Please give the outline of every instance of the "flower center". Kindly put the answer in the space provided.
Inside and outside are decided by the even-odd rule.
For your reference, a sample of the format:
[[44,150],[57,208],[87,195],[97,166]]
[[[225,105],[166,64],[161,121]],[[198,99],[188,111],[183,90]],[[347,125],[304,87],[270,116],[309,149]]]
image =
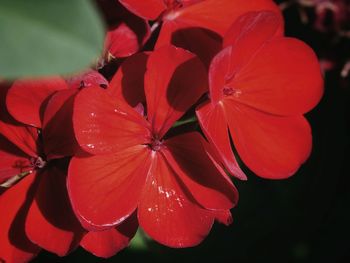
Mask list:
[[41,169],[45,167],[47,163],[43,158],[39,156],[40,157],[33,157],[29,159],[29,161],[20,160],[16,160],[13,165],[13,168],[17,168],[19,170],[18,174],[9,177],[7,180],[0,184],[0,187],[6,188],[10,188],[23,178],[30,174],[31,174],[37,169]]
[[238,89],[235,89],[230,87],[224,86],[223,90],[223,94],[226,96],[232,96],[232,95],[236,97],[239,97],[242,93],[242,91]]
[[149,146],[152,150],[153,151],[158,151],[162,148],[163,144],[163,141],[157,138],[158,137],[153,137],[151,140],[151,141],[149,145]]
[[30,161],[34,169],[39,169],[44,168],[47,162],[41,157],[40,156],[35,158],[33,156],[30,160]]

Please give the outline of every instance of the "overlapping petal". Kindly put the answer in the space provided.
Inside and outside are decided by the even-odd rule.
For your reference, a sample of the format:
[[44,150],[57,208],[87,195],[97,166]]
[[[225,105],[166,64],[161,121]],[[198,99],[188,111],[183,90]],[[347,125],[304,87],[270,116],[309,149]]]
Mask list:
[[213,60],[210,67],[209,76],[211,98],[214,105],[226,95],[230,95],[233,100],[273,114],[285,115],[302,114],[308,111],[316,105],[322,96],[322,78],[318,61],[313,51],[300,40],[280,37],[281,20],[277,15],[271,12],[251,12],[240,17],[229,31],[225,40],[227,47],[218,54]]
[[182,49],[171,46],[166,46],[155,51],[151,54],[148,60],[144,83],[147,103],[147,110],[148,120],[151,124],[153,132],[161,138],[169,129],[204,93],[208,89],[206,77],[207,76],[205,68],[201,61],[191,53]]
[[132,0],[119,0],[125,7],[135,14],[141,17],[149,20],[153,20],[157,19],[160,14],[167,8],[167,6],[163,0],[150,0],[146,1]]
[[[247,166],[260,176],[267,178],[285,178],[293,174],[306,159],[311,151],[311,131],[307,122],[301,115],[312,109],[318,102],[322,95],[322,78],[316,56],[310,48],[299,40],[281,37],[281,20],[276,14],[264,11],[248,13],[239,18],[229,31],[226,41],[227,46],[212,61],[209,73],[209,79],[211,103],[206,103],[197,108],[197,115],[204,133],[223,159],[226,167],[232,162],[233,153],[228,148],[229,136],[222,129],[226,129],[228,124],[233,141],[240,156]],[[216,127],[213,123],[217,124],[220,128]]]
[[198,133],[188,133],[186,134],[177,136],[170,139],[165,142],[166,148],[163,152],[169,165],[181,180],[196,201],[201,205],[207,209],[227,210],[233,207],[238,202],[238,192],[230,180],[226,176],[225,172],[216,168],[207,154],[208,149],[206,149],[204,140]]
[[10,178],[23,172],[27,171],[30,167],[30,163],[29,156],[27,155],[1,135],[0,136],[0,185],[6,181]]
[[61,158],[67,156],[72,156],[79,148],[78,143],[75,138],[74,133],[72,117],[73,115],[73,109],[74,99],[79,90],[77,89],[68,89],[66,90],[59,91],[50,98],[45,111],[43,122],[43,130],[42,134],[44,143],[44,149],[47,159]]
[[125,220],[136,209],[138,201],[150,167],[151,158],[149,154],[149,150],[147,146],[140,145],[124,149],[112,155],[98,155],[86,158],[81,158],[75,157],[71,160],[69,169],[68,182],[67,182],[69,194],[75,213],[85,228],[89,230],[102,230],[118,224]]
[[111,56],[115,58],[118,57],[126,57],[136,53],[148,39],[150,35],[150,29],[148,24],[144,20],[140,19],[136,20],[129,24],[123,22],[112,28],[108,31],[106,37],[104,47],[106,51]]
[[144,87],[144,76],[146,71],[146,67],[149,55],[149,53],[143,52],[134,55],[130,57],[123,62],[118,70],[112,79],[110,85],[107,90],[111,95],[112,97],[117,98],[124,101],[132,107],[136,107],[140,103],[145,104],[146,102]]
[[[239,43],[235,46],[233,46],[230,61],[234,64],[228,72],[225,87],[232,89],[235,93],[232,99],[239,102],[269,113],[283,115],[287,115],[302,114],[312,109],[319,101],[323,93],[323,82],[319,64],[314,52],[305,44],[299,40],[288,38],[275,38],[264,44],[249,60],[242,60],[242,54],[241,50],[246,48]],[[236,66],[236,61],[242,61],[242,64]],[[246,53],[250,52],[246,49]]]
[[84,231],[74,214],[69,201],[66,186],[66,170],[65,172],[58,162],[57,165],[51,164],[42,172],[38,175],[40,178],[37,189],[35,193],[34,199],[28,211],[25,226],[26,234],[31,241],[43,248],[60,256],[63,256],[67,254],[79,245],[80,239],[82,238]]
[[19,124],[14,121],[9,121],[3,122],[5,121],[0,120],[0,132],[5,138],[11,142],[29,156],[34,157],[38,155],[37,150],[37,145],[38,131],[36,128],[22,125]]
[[50,95],[52,95],[55,91],[63,89],[67,89],[67,85],[63,78],[59,77],[49,77],[51,78],[31,79],[26,79],[16,80],[11,87],[8,92],[6,101],[8,110],[10,113],[16,120],[25,124],[40,128],[41,127],[45,103]]
[[98,86],[107,88],[109,84],[108,82],[103,75],[98,72],[95,70],[90,69],[77,74],[72,76],[66,79],[67,84],[69,88],[75,89],[87,87]]
[[215,150],[216,150],[221,161],[230,173],[232,175],[242,180],[246,180],[247,178],[243,171],[241,169],[232,150],[231,145],[228,128],[227,121],[225,116],[225,112],[221,104],[214,105],[208,102],[199,106],[196,110],[196,114],[202,129],[206,137]]
[[169,20],[173,19],[187,24],[187,26],[200,27],[211,30],[221,35],[224,35],[232,24],[238,17],[247,12],[254,11],[270,10],[280,14],[280,11],[275,3],[269,0],[257,0],[253,1],[239,0],[205,0],[181,9],[177,11],[168,18]]
[[107,91],[96,87],[93,87],[83,90],[76,96],[74,104],[73,122],[76,139],[81,147],[88,152],[94,154],[105,154],[114,152],[132,146],[143,144],[147,142],[149,137],[149,125],[143,117],[122,101],[110,96]]
[[104,258],[108,258],[114,255],[123,249],[127,247],[130,241],[134,236],[137,230],[138,226],[136,215],[132,215],[121,224],[116,227],[101,231],[91,231],[86,234],[82,240],[80,244],[83,248],[96,256]]
[[164,245],[171,247],[190,247],[199,244],[206,236],[210,230],[214,220],[213,213],[198,206],[173,170],[168,164],[166,160],[161,154],[153,153],[153,159],[152,168],[148,176],[139,202],[138,211],[138,217],[140,226],[144,229],[147,234],[157,241]]
[[157,40],[155,49],[171,44],[176,46],[187,50],[197,55],[207,67],[208,67],[212,58],[221,50],[222,46],[222,36],[213,31],[209,30],[205,28],[192,26],[180,21],[167,21],[162,24],[161,32]]
[[24,231],[25,219],[29,206],[33,199],[33,191],[35,187],[35,183],[34,182],[36,178],[34,174],[31,174],[9,189],[0,195],[0,211],[3,211],[0,218],[0,260],[11,263],[23,262],[27,262],[35,256],[41,249],[30,241],[27,237]]
[[[163,24],[155,47],[158,48],[168,44],[172,44],[189,50],[193,52],[197,55],[208,65],[213,56],[221,45],[223,37],[236,19],[246,12],[268,10],[274,12],[281,17],[281,13],[276,4],[269,0],[248,1],[244,0],[206,0],[202,1],[190,1],[195,3],[190,5],[186,5],[182,8],[168,12],[163,18]],[[199,45],[194,43],[202,43]]]

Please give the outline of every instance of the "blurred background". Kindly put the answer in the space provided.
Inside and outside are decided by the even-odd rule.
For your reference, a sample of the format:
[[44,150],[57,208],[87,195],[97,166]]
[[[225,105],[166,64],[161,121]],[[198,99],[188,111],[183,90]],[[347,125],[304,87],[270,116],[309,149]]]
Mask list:
[[138,260],[150,262],[231,262],[239,263],[253,262],[278,262],[282,263],[323,262],[350,263],[350,153],[350,10],[350,2],[346,1],[298,0],[300,1],[277,1],[283,11],[285,18],[286,35],[298,38],[309,44],[317,52],[325,77],[325,93],[319,105],[307,115],[313,130],[314,145],[312,155],[296,174],[288,180],[278,181],[271,181],[260,179],[246,171],[249,177],[248,182],[235,181],[240,193],[240,201],[237,207],[233,210],[234,220],[231,226],[215,225],[206,240],[198,247],[186,249],[170,249],[153,242],[139,232],[129,248],[106,260],[94,257],[80,248],[65,258],[59,258],[43,251],[33,262],[131,262]]

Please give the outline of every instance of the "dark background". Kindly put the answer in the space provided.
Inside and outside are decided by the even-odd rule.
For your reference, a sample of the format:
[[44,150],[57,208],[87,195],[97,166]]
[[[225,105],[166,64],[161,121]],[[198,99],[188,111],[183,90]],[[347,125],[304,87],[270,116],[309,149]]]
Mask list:
[[[235,182],[240,192],[240,202],[233,211],[234,223],[228,227],[216,223],[210,234],[202,244],[194,248],[184,249],[170,249],[147,240],[140,246],[135,245],[106,260],[95,257],[79,249],[63,259],[43,251],[33,262],[133,262],[137,260],[152,262],[234,262],[238,263],[253,262],[277,262],[282,263],[323,262],[350,263],[350,192],[349,188],[350,142],[350,79],[340,77],[340,71],[349,57],[350,47],[349,38],[338,38],[334,30],[322,31],[314,29],[313,20],[317,18],[312,7],[302,9],[296,4],[289,7],[285,12],[286,34],[303,40],[315,50],[320,59],[331,58],[336,63],[333,68],[325,72],[325,93],[321,102],[307,117],[312,126],[314,142],[312,155],[297,173],[289,179],[281,181],[272,181],[260,179],[247,171],[249,178],[248,182]],[[310,19],[304,24],[299,17],[302,10]],[[331,23],[332,16],[326,18],[325,23]]]

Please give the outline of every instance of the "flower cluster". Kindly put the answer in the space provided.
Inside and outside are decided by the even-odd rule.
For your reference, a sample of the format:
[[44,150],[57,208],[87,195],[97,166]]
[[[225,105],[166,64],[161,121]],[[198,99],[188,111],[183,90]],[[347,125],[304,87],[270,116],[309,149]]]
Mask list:
[[154,240],[169,247],[188,247],[197,245],[206,237],[215,221],[229,225],[232,221],[231,210],[238,202],[238,193],[229,176],[243,180],[247,179],[237,158],[257,175],[264,178],[281,179],[291,176],[309,156],[312,142],[310,126],[303,115],[314,107],[322,96],[322,79],[317,58],[311,49],[301,41],[284,36],[282,15],[276,5],[270,0],[152,0],[148,1],[128,0],[99,0],[99,4],[109,26],[103,53],[96,67],[72,76],[55,76],[37,79],[22,79],[0,83],[0,262],[27,262],[43,249],[64,256],[79,246],[100,257],[110,257],[127,246],[139,227]]

